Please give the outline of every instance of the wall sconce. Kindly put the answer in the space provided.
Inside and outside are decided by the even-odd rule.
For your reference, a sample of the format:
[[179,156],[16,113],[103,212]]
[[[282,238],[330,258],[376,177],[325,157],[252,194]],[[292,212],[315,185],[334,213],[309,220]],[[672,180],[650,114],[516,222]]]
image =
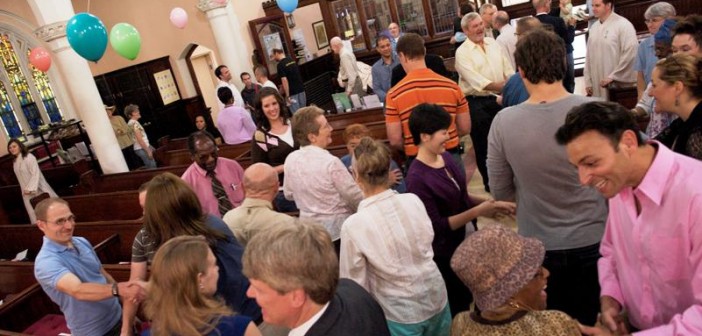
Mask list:
[[292,29],[293,28],[297,25],[296,24],[293,16],[292,13],[286,13],[285,16],[288,28]]

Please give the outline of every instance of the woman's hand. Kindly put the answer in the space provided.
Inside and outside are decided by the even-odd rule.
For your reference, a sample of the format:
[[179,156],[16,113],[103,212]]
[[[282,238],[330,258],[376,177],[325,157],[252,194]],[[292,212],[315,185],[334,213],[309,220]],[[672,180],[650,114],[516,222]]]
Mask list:
[[391,187],[395,186],[401,182],[403,178],[403,176],[402,171],[398,168],[397,168],[393,170],[390,170],[388,174],[389,180],[389,186]]
[[491,200],[488,200],[481,203],[476,207],[478,207],[480,216],[493,218],[498,215],[502,215],[513,216],[516,212],[516,203],[512,202],[508,202]]

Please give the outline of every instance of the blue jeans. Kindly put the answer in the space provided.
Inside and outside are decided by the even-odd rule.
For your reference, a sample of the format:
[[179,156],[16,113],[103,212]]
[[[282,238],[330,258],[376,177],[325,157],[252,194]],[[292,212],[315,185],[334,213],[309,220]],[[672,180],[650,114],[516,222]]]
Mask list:
[[[156,168],[157,166],[155,161],[153,158],[149,158],[145,150],[143,149],[137,149],[139,150],[134,150],[135,154],[143,161],[145,167],[148,168]],[[151,145],[150,147],[153,154],[154,149]]]
[[601,256],[599,252],[599,243],[593,245],[572,249],[546,251],[543,265],[550,273],[547,289],[547,309],[552,310],[561,310],[585,325],[594,325],[600,306],[599,300],[600,294],[600,289],[598,277],[597,262]]
[[306,94],[303,90],[303,92],[296,94],[290,96],[290,97],[293,102],[291,103],[290,110],[291,113],[295,113],[299,108],[307,106],[306,101]]

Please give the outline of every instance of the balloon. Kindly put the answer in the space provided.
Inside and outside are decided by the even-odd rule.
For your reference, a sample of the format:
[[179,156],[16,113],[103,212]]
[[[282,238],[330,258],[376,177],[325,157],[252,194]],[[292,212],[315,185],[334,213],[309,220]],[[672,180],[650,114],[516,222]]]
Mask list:
[[297,8],[298,4],[298,0],[277,0],[278,7],[283,11],[287,13],[291,13]]
[[188,19],[188,15],[185,10],[179,7],[174,7],[176,8],[173,8],[170,14],[170,20],[173,25],[178,28],[182,29],[187,25]]
[[134,60],[139,53],[141,45],[141,40],[140,35],[136,28],[130,24],[126,23],[118,23],[110,30],[110,44],[115,51],[121,56],[130,60]]
[[51,65],[51,56],[49,52],[45,48],[41,47],[36,47],[31,50],[29,56],[29,60],[31,64],[39,70],[43,72],[47,72]]
[[103,56],[106,49],[108,40],[106,27],[98,17],[88,13],[80,13],[73,16],[68,22],[66,29],[67,38],[70,45],[80,56],[90,61],[97,62]]

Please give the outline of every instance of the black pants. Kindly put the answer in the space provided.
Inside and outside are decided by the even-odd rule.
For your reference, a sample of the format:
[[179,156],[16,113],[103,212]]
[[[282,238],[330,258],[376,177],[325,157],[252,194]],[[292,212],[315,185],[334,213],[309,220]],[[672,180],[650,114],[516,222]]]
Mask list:
[[547,289],[547,309],[563,311],[581,323],[587,325],[594,325],[600,308],[599,298],[600,294],[597,266],[597,262],[600,257],[599,244],[597,244],[575,249],[546,251],[544,266],[550,273]]
[[495,116],[502,108],[496,101],[495,96],[466,96],[469,105],[471,121],[471,132],[470,134],[476,157],[477,168],[482,176],[485,190],[489,192],[489,181],[486,163],[487,155],[487,140],[491,124]]
[[468,288],[467,288],[450,267],[450,257],[445,257],[435,256],[434,260],[441,274],[446,286],[448,299],[452,317],[463,311],[469,311],[473,298],[472,294]]

